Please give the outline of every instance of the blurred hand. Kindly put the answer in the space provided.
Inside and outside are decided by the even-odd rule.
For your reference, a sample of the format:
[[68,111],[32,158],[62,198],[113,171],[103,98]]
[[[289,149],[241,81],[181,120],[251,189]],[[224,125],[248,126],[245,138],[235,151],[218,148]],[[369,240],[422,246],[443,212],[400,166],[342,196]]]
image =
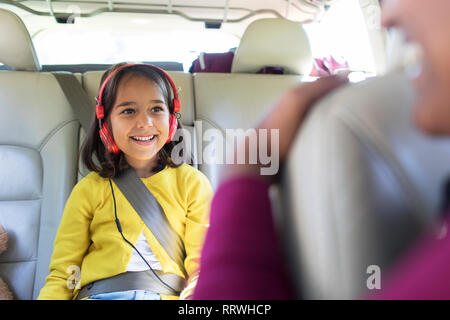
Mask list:
[[310,83],[304,83],[287,91],[269,113],[262,121],[257,128],[258,129],[273,129],[279,129],[280,136],[279,143],[279,151],[280,163],[284,161],[290,149],[291,145],[302,122],[308,110],[321,98],[325,96],[335,89],[348,82],[347,73],[322,78]]

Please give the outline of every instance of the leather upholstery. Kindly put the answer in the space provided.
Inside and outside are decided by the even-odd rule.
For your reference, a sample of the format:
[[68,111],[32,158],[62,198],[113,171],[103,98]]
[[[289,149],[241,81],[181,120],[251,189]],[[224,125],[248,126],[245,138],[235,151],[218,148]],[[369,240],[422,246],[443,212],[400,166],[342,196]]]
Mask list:
[[[218,175],[221,167],[214,158],[220,155],[220,144],[213,141],[213,136],[208,135],[208,129],[217,129],[216,132],[221,132],[221,136],[225,142],[225,134],[227,129],[241,129],[246,130],[255,126],[259,120],[267,111],[285,90],[301,82],[302,76],[285,75],[222,74],[216,73],[199,73],[194,75],[195,98],[196,104],[196,131],[199,168],[209,179],[214,189],[218,183]],[[222,163],[225,163],[226,145],[224,145]]]
[[[8,250],[0,256],[0,276],[4,278],[17,299],[31,299],[37,296],[44,283],[53,247],[53,241],[66,200],[76,181],[76,177],[79,125],[66,98],[54,76],[49,73],[18,71],[0,71],[0,222],[9,234]],[[20,19],[12,12],[0,8],[0,60],[12,69],[35,71],[39,70],[39,64],[28,32]]]
[[52,74],[44,73],[1,71],[0,76],[0,158],[1,165],[0,174],[0,224],[4,225],[10,237],[8,249],[0,258],[0,274],[11,288],[15,297],[19,299],[31,299],[36,297],[48,273],[48,266],[53,248],[53,241],[66,200],[76,180],[76,165],[79,125],[66,98]]
[[17,15],[10,11],[0,8],[0,62],[4,64],[13,70],[24,71],[37,71],[41,68],[33,45],[29,34],[25,26],[22,21]]

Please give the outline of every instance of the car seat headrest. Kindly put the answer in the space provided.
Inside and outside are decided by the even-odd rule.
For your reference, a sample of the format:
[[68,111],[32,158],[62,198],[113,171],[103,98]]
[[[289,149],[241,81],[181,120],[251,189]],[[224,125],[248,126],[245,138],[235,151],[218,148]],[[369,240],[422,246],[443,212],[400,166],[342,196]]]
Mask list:
[[255,73],[265,67],[282,67],[285,74],[291,74],[308,75],[312,67],[312,55],[309,41],[301,23],[279,18],[273,19],[263,19],[252,22],[247,28],[243,35],[233,61],[231,73]]
[[40,65],[29,33],[22,20],[14,13],[4,9],[0,9],[0,62],[13,70],[22,71],[40,71]]

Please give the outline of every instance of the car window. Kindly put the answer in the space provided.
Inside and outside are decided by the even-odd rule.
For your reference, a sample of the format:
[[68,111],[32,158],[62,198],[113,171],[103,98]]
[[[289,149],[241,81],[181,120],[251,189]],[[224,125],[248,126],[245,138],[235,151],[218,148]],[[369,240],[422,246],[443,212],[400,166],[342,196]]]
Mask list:
[[358,0],[348,0],[335,2],[318,22],[303,25],[304,26],[309,38],[314,59],[332,56],[341,63],[348,62],[350,69],[356,71],[362,71],[370,75],[375,75],[375,67],[374,60],[368,36],[366,23]]
[[[111,64],[121,61],[173,61],[182,63],[184,71],[188,71],[192,63],[201,52],[225,52],[239,45],[240,38],[247,25],[255,19],[263,18],[266,16],[259,16],[236,23],[225,24],[219,29],[206,29],[204,23],[189,21],[179,16],[136,13],[102,13],[89,18],[79,17],[81,8],[76,5],[61,7],[62,12],[73,13],[74,24],[57,24],[54,17],[35,15],[16,7],[6,6],[21,17],[30,33],[41,65],[80,64]],[[350,69],[363,72],[363,77],[375,75],[375,60],[370,43],[366,25],[359,0],[347,0],[343,1],[330,1],[331,5],[319,15],[318,21],[303,24],[309,38],[314,58],[320,59],[332,56],[340,62],[348,62]],[[303,17],[295,15],[296,11],[292,9],[288,17],[294,20]]]
[[238,46],[239,38],[229,34],[215,30],[202,30],[198,31],[176,30],[154,32],[138,27],[150,24],[152,20],[136,19],[131,21],[133,28],[125,29],[97,28],[93,29],[85,26],[74,25],[70,26],[65,25],[61,26],[56,25],[38,34],[33,39],[38,56],[41,64],[60,64],[115,63],[119,61],[174,61],[183,63],[184,71],[188,70],[192,62],[202,52],[225,52],[234,47]]

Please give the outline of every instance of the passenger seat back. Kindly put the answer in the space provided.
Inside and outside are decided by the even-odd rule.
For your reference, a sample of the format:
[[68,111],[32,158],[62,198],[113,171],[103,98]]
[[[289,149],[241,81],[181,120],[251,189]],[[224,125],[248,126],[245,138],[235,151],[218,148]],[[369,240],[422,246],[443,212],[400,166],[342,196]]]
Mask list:
[[412,109],[414,93],[406,77],[400,74],[391,74],[341,89],[323,100],[312,110],[298,134],[288,160],[281,191],[285,208],[281,216],[280,233],[284,238],[284,247],[288,257],[291,274],[299,297],[310,299],[350,299],[361,298],[375,283],[377,275],[382,287],[391,267],[422,233],[436,221],[441,210],[441,188],[450,172],[450,139],[429,137],[420,132],[412,123]]

